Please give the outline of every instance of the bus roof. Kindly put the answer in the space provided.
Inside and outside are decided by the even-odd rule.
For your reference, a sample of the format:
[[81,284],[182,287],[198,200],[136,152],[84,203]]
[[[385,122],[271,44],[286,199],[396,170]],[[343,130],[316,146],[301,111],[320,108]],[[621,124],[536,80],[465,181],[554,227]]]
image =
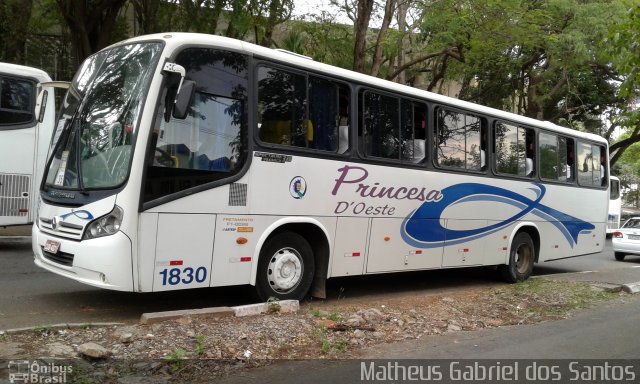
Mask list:
[[474,112],[514,122],[548,129],[563,134],[607,144],[606,139],[597,135],[583,132],[560,126],[548,121],[543,121],[461,100],[412,87],[315,61],[304,56],[296,54],[268,48],[242,41],[221,36],[195,33],[175,32],[169,32],[136,37],[120,42],[111,46],[127,44],[135,42],[154,40],[164,41],[168,47],[212,45],[222,48],[230,49],[278,61],[330,75],[352,80],[360,83],[410,95],[419,98],[427,99],[431,101],[465,109]]
[[0,73],[19,76],[30,77],[35,79],[39,82],[46,82],[51,81],[50,77],[45,71],[32,67],[0,62]]

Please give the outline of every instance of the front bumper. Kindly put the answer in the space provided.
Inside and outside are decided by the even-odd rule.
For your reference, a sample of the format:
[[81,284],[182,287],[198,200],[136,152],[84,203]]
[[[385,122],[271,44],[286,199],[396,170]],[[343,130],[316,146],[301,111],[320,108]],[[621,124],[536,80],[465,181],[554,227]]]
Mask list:
[[[37,266],[54,273],[86,284],[102,288],[121,291],[133,291],[132,244],[130,240],[122,231],[110,236],[88,240],[77,241],[54,236],[41,232],[35,223],[32,229],[32,246],[34,254],[34,261]],[[56,255],[47,254],[43,249],[48,239],[60,242],[60,247]]]

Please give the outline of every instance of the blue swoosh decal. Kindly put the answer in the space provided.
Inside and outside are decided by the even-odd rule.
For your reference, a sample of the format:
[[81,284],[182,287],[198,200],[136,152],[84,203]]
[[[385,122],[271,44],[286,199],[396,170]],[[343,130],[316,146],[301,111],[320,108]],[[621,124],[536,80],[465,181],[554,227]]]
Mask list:
[[[530,189],[536,193],[535,200],[509,190],[489,185],[470,183],[464,183],[451,186],[442,190],[443,198],[437,202],[425,202],[405,219],[402,224],[401,234],[404,241],[413,246],[421,248],[433,248],[442,246],[445,241],[447,245],[463,243],[488,235],[506,227],[529,213],[533,214],[554,225],[565,237],[572,248],[577,244],[579,234],[594,229],[594,225],[544,205],[540,203],[546,193],[546,189],[542,184],[534,183],[535,188]],[[468,230],[459,230],[447,229],[441,225],[442,214],[447,207],[474,201],[486,201],[510,205],[521,210],[505,220],[485,227]]]

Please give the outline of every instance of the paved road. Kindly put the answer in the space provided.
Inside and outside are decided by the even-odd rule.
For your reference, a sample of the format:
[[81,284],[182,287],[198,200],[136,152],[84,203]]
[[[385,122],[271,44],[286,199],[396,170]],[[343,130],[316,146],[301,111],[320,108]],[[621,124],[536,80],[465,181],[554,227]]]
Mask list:
[[[145,312],[244,304],[253,301],[249,288],[218,288],[142,294],[118,292],[99,289],[84,285],[36,268],[33,263],[30,242],[18,241],[0,237],[0,304],[0,329],[74,322],[81,323],[113,321],[118,322],[135,322]],[[328,295],[330,300],[356,301],[374,299],[378,296],[417,294],[428,295],[474,287],[501,284],[484,268],[468,268],[470,269],[442,270],[335,279],[328,282]],[[618,276],[625,269],[640,265],[640,258],[630,258],[624,263],[614,261],[610,245],[603,253],[589,256],[546,263],[536,269],[536,274],[559,274],[565,272],[596,270],[611,270]]]

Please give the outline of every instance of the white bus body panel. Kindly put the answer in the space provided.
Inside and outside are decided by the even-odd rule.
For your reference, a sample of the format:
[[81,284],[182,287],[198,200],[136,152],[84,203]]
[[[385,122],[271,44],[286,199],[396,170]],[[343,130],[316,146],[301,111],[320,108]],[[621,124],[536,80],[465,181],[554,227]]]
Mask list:
[[368,234],[371,226],[371,219],[367,218],[349,217],[338,217],[335,235],[335,239],[329,271],[329,276],[334,277],[365,274],[366,261],[368,256],[367,247]]
[[[153,291],[182,289],[186,283],[189,288],[208,287],[210,282],[210,273],[200,271],[209,271],[211,267],[215,229],[215,215],[199,214],[159,214],[157,224],[158,230],[155,253],[156,252],[153,279]],[[186,276],[181,276],[177,279],[178,274],[170,275],[171,271],[177,268],[181,272],[186,270]]]
[[[540,262],[600,251],[604,245],[603,232],[607,211],[585,210],[583,206],[597,206],[596,199],[606,198],[606,191],[547,185],[543,191],[533,182],[497,179],[359,164],[294,156],[277,156],[281,163],[259,153],[254,156],[250,171],[235,184],[246,185],[247,197],[245,206],[228,206],[230,187],[224,186],[194,194],[156,207],[141,214],[140,245],[142,291],[152,288],[148,280],[153,279],[153,290],[188,288],[195,285],[158,286],[159,270],[172,260],[184,257],[184,266],[195,268],[207,266],[210,287],[254,283],[259,252],[266,238],[281,225],[301,222],[312,223],[325,232],[331,250],[328,277],[399,271],[467,266],[503,264],[507,262],[512,239],[520,228],[529,227],[540,232]],[[425,190],[423,196],[436,196],[448,187],[464,184],[488,185],[513,192],[532,205],[540,194],[545,194],[537,204],[573,217],[593,229],[578,232],[575,239],[560,222],[550,220],[543,211],[533,210],[517,220],[510,220],[525,207],[494,200],[505,199],[500,196],[479,196],[445,207],[440,218],[423,219],[424,226],[438,225],[444,229],[442,240],[438,243],[424,245],[407,243],[402,228],[408,217],[421,206],[438,203],[405,198],[404,191],[395,198],[362,196],[362,186]],[[468,240],[452,241],[447,237],[459,231],[470,231],[494,226],[499,227]],[[292,188],[293,183],[300,178],[304,180],[304,193],[299,197]],[[573,191],[581,191],[581,198],[576,200]],[[239,237],[247,240],[246,244],[238,244]],[[195,255],[189,262],[187,253]],[[355,167],[345,171],[344,166]]]

